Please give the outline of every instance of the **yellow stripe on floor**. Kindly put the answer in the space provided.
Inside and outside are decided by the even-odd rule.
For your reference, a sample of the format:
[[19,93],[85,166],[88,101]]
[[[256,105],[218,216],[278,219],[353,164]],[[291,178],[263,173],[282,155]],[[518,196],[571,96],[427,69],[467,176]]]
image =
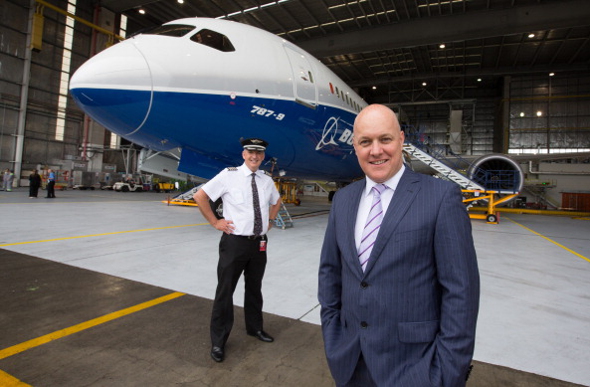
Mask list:
[[590,262],[590,258],[588,258],[566,247],[555,241],[519,223],[507,217],[510,221],[529,231],[554,244],[575,255],[589,262]]
[[0,247],[12,246],[30,244],[41,243],[59,241],[75,239],[95,237],[121,234],[139,232],[151,231],[169,229],[187,227],[192,227],[196,226],[209,225],[209,223],[202,223],[200,224],[192,224],[186,225],[170,226],[154,228],[133,230],[120,231],[116,232],[112,232],[97,234],[93,234],[80,236],[66,237],[50,239],[34,241],[19,242],[0,244]]
[[84,330],[119,318],[154,306],[177,298],[185,295],[185,293],[175,292],[164,296],[115,312],[51,333],[2,350],[0,350],[0,360],[9,357],[27,350]]
[[0,386],[7,387],[32,387],[28,384],[24,383],[1,370],[0,371]]

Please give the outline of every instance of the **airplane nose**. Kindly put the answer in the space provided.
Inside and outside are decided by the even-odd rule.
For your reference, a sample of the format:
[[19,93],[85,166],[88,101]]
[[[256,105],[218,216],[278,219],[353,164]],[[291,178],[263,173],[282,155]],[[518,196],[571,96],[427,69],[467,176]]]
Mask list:
[[70,79],[70,92],[82,110],[100,124],[122,136],[128,136],[137,132],[148,117],[152,100],[153,84],[149,66],[141,52],[132,39],[117,44],[91,58],[78,69]]

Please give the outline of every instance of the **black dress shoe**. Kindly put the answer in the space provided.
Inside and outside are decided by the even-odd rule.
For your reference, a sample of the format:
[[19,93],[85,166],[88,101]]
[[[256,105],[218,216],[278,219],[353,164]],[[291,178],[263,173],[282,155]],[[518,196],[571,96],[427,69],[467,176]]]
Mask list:
[[274,338],[269,335],[265,332],[261,330],[262,331],[252,332],[247,332],[248,335],[253,336],[260,340],[261,341],[265,342],[269,342],[269,343],[274,341]]
[[217,362],[222,362],[224,359],[224,350],[222,347],[214,346],[213,346],[210,354],[213,360]]

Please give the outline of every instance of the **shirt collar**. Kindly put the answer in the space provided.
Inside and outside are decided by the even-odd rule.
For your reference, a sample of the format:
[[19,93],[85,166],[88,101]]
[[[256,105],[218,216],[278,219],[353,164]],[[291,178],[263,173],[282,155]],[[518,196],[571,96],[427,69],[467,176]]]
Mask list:
[[[400,169],[393,177],[382,183],[390,189],[395,190],[405,170],[405,166],[403,163]],[[370,194],[373,187],[380,183],[375,182],[366,175],[366,181],[365,190],[364,194],[365,196]]]
[[[239,167],[238,167],[242,172],[244,175],[245,176],[250,176],[253,172],[247,167],[245,163],[244,163]],[[258,175],[261,171],[259,168],[255,173]]]

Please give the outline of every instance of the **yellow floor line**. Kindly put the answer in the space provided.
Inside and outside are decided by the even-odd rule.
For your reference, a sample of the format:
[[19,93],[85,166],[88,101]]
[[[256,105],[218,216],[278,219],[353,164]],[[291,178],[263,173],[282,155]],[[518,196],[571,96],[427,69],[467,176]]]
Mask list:
[[0,247],[40,243],[59,241],[84,238],[103,236],[120,234],[129,233],[150,231],[168,229],[187,227],[191,227],[198,226],[207,225],[210,223],[202,223],[200,224],[194,224],[174,226],[170,226],[154,228],[122,231],[105,233],[98,234],[94,234],[79,236],[57,238],[44,240],[33,241],[19,242],[0,244]]
[[506,216],[507,219],[525,229],[556,245],[577,256],[589,262],[590,262],[590,258],[588,258],[566,247],[555,241],[519,223],[507,217]]
[[176,292],[124,309],[88,321],[60,330],[48,334],[7,348],[0,351],[0,360],[4,359],[27,350],[84,330],[119,318],[151,307],[171,300],[185,295],[185,293]]
[[24,383],[1,370],[0,371],[0,386],[7,387],[32,387],[28,384]]

